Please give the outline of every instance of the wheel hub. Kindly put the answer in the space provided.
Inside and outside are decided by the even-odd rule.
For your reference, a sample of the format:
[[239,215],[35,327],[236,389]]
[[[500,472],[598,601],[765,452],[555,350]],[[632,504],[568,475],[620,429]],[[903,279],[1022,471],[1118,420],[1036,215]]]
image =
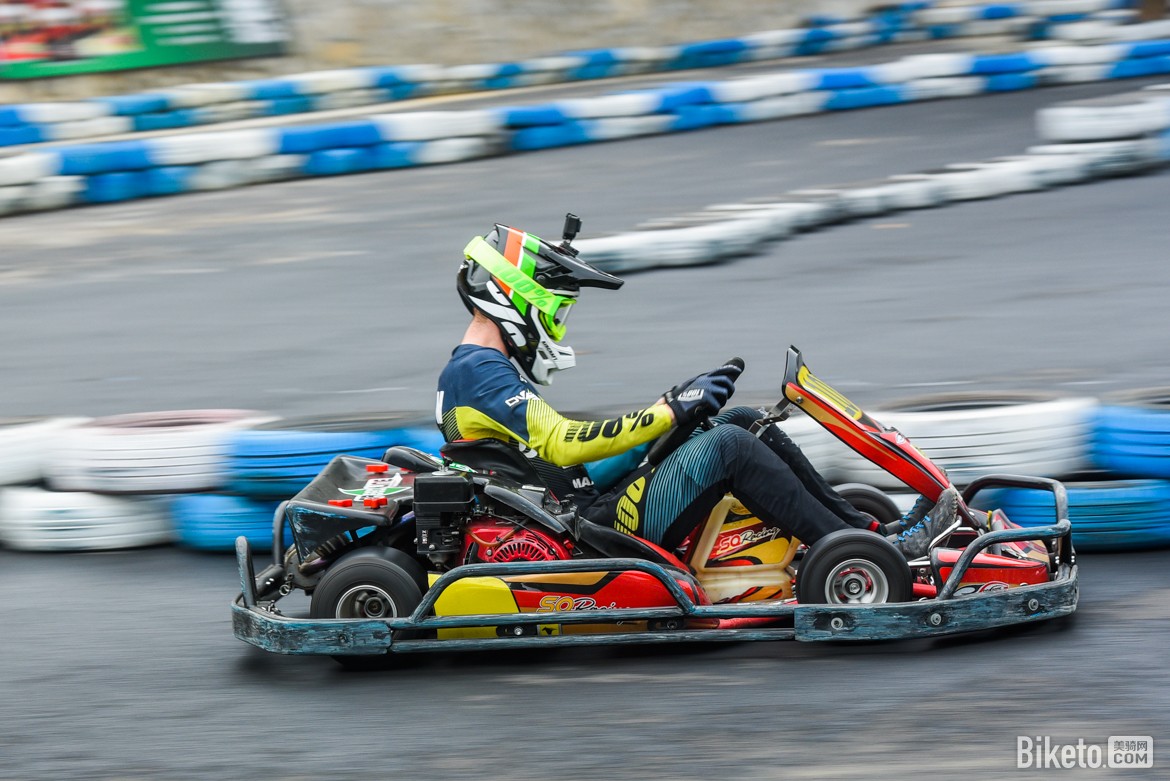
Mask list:
[[378,587],[366,585],[352,587],[344,593],[338,601],[334,617],[341,618],[388,618],[397,616],[396,606],[392,597],[386,592]]
[[839,564],[833,569],[827,581],[826,594],[827,601],[832,604],[870,604],[887,602],[889,594],[889,582],[880,568],[872,562],[862,559],[850,559]]

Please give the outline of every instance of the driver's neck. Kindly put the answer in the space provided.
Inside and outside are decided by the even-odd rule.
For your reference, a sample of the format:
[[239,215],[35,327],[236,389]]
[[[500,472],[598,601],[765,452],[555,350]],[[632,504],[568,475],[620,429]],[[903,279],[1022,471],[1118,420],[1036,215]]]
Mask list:
[[475,317],[469,325],[461,343],[465,345],[476,345],[495,349],[507,356],[506,346],[496,325],[485,318]]

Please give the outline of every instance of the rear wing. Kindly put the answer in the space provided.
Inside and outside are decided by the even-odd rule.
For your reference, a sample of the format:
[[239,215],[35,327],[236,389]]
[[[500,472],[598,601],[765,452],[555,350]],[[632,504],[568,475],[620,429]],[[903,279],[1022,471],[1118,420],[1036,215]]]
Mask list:
[[887,427],[868,415],[841,393],[817,377],[809,370],[798,348],[790,347],[787,352],[783,391],[786,400],[802,410],[855,452],[896,477],[914,490],[934,501],[944,489],[950,486],[950,481],[942,470],[910,443],[906,437],[895,429]]

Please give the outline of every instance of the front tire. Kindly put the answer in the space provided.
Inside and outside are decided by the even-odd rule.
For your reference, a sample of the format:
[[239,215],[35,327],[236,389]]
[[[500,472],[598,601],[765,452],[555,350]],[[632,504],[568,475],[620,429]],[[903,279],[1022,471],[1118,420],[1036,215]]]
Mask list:
[[[372,547],[353,551],[343,556],[326,571],[314,591],[310,606],[310,617],[315,618],[381,619],[410,616],[422,600],[421,582],[425,583],[425,574],[419,564],[404,552],[392,548]],[[339,656],[332,657],[347,669],[374,669],[384,666],[388,660],[385,656]]]
[[902,554],[885,538],[872,532],[850,529],[831,533],[812,546],[799,569],[795,586],[798,602],[805,604],[877,604],[909,601],[912,596],[912,580],[910,570]]

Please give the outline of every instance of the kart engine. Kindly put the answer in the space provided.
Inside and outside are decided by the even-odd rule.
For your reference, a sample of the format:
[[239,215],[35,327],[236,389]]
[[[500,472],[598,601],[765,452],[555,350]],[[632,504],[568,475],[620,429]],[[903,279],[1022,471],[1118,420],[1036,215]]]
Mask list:
[[571,555],[566,544],[555,536],[540,530],[524,528],[506,521],[486,519],[469,524],[465,533],[463,562],[468,563],[500,563],[530,561],[544,561],[569,559]]

